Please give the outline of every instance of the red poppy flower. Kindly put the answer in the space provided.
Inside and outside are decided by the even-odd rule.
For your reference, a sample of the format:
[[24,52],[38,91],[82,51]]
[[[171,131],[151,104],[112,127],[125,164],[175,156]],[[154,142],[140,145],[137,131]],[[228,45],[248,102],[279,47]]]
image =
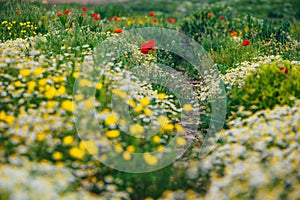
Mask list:
[[176,20],[175,18],[170,18],[169,21],[169,23],[173,23],[177,21]]
[[87,8],[86,7],[82,7],[82,11],[85,12],[87,11]]
[[85,17],[85,14],[83,13],[80,15],[83,17]]
[[141,53],[146,54],[148,54],[150,50],[153,51],[155,51],[155,41],[153,40],[151,40],[147,42],[142,44],[141,47]]
[[288,68],[285,69],[285,74],[288,74]]
[[114,21],[118,21],[118,17],[116,16],[114,16],[113,19]]
[[19,10],[18,9],[15,13],[18,15],[20,15],[22,12]]
[[95,11],[92,15],[92,17],[98,17],[98,13],[96,12]]
[[107,18],[108,21],[111,21],[113,19],[111,18]]
[[220,20],[224,20],[226,18],[224,16],[220,16],[219,18]]
[[120,28],[116,28],[115,30],[114,28],[114,33],[122,33],[124,31]]
[[56,15],[59,17],[63,16],[63,13],[59,12],[58,11]]
[[250,41],[251,40],[244,40],[242,44],[242,46],[247,46],[251,44]]
[[64,13],[66,15],[68,15],[70,12],[70,10],[66,9]]
[[288,74],[288,68],[280,67],[279,68],[280,71],[285,70],[284,73],[287,74]]
[[230,34],[232,35],[230,36],[236,36],[237,34],[237,32],[233,30],[232,30]]
[[94,17],[93,16],[93,20],[98,21],[100,20],[100,17],[98,16]]
[[212,13],[208,13],[207,16],[209,18],[210,18],[214,16]]
[[156,23],[157,23],[158,20],[157,19],[153,19],[153,22]]
[[149,15],[149,16],[153,17],[154,16],[154,12],[150,12]]

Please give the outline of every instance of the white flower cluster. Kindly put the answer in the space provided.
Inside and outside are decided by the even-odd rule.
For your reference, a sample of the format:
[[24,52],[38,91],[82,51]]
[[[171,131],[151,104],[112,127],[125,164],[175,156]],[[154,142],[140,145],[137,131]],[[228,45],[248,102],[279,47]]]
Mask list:
[[63,192],[67,191],[68,187],[75,181],[75,177],[72,175],[68,169],[61,167],[57,167],[52,165],[28,162],[24,163],[24,161],[22,166],[2,165],[0,167],[0,196],[5,197],[6,194],[9,199],[21,200],[56,199],[61,199],[60,197]]
[[226,86],[226,89],[230,90],[233,86],[234,85],[238,84],[239,89],[244,83],[245,78],[252,72],[253,72],[258,69],[263,64],[270,63],[277,60],[282,60],[281,56],[275,56],[271,55],[273,56],[265,56],[254,58],[253,57],[253,62],[243,62],[236,65],[235,68],[230,68],[232,69],[227,70],[225,74],[221,74],[220,77]]
[[210,173],[211,183],[209,191],[205,199],[239,199],[241,196],[245,199],[249,199],[253,196],[257,199],[278,199],[284,195],[291,199],[296,199],[300,198],[299,188],[300,184],[299,174],[300,160],[299,154],[300,150],[300,101],[296,99],[296,103],[294,107],[284,106],[277,106],[272,110],[267,110],[259,111],[246,119],[237,119],[231,122],[232,127],[228,130],[221,134],[220,142],[216,144],[216,141],[212,142],[216,146],[212,153],[201,161],[199,169],[206,173]]

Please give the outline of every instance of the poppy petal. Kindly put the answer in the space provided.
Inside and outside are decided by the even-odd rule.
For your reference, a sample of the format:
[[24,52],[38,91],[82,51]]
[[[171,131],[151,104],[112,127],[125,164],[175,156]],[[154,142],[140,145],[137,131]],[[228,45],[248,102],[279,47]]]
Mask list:
[[288,68],[285,69],[285,74],[288,74]]
[[142,44],[141,49],[146,48],[150,50],[154,50],[155,46],[155,41],[153,40],[151,40],[147,42]]

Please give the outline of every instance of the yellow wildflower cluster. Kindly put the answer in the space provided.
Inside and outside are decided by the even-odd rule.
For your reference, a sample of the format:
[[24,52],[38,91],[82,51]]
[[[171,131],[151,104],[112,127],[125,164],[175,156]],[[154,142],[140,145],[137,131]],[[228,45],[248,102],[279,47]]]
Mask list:
[[37,31],[38,27],[34,24],[33,24],[29,21],[25,22],[21,22],[17,23],[17,21],[2,21],[0,25],[0,28],[4,31],[1,31],[0,36],[0,40],[5,40],[10,39],[21,38],[27,36],[33,36],[37,35]]

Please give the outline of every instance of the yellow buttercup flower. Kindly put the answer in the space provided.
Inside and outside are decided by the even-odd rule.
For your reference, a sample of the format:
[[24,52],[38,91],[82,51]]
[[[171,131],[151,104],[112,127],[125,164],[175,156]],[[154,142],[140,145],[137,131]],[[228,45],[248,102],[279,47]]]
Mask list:
[[6,114],[4,110],[3,109],[0,113],[0,120],[5,120],[6,118]]
[[176,139],[176,143],[180,146],[185,146],[186,144],[186,140],[185,139],[181,137],[177,137]]
[[33,91],[36,85],[36,82],[34,81],[29,81],[28,84],[28,91],[31,92]]
[[97,180],[97,177],[93,176],[91,179],[91,180],[94,184]]
[[70,149],[69,152],[70,156],[74,158],[80,159],[84,158],[84,151],[76,147],[74,147]]
[[48,84],[46,85],[45,85],[44,89],[45,87],[45,91],[51,90],[49,89],[53,86],[49,84]]
[[184,134],[185,133],[185,129],[179,124],[175,124],[175,128],[179,133]]
[[79,74],[79,72],[74,72],[73,75],[74,78],[78,78]]
[[153,140],[154,143],[160,143],[160,139],[162,139],[158,136],[154,136],[152,140]]
[[131,154],[129,152],[125,151],[123,154],[123,159],[126,160],[130,160],[131,158]]
[[5,120],[8,125],[12,125],[14,123],[15,119],[16,118],[12,115],[6,115],[4,119],[4,122]]
[[174,125],[172,124],[165,124],[162,128],[164,129],[162,130],[168,131],[172,131],[174,129]]
[[151,110],[149,108],[145,108],[144,110],[144,114],[147,116],[150,116],[151,114]]
[[162,126],[164,126],[164,124],[168,123],[169,120],[168,119],[166,116],[159,116],[157,119],[158,123]]
[[112,114],[108,116],[105,120],[105,124],[108,125],[115,125],[118,121],[118,115],[116,113],[112,113]]
[[80,101],[84,99],[84,95],[82,94],[79,94],[75,95],[74,99],[77,101]]
[[143,110],[143,106],[142,105],[138,105],[135,109],[135,112],[141,112]]
[[75,139],[71,136],[65,136],[63,139],[63,144],[68,145],[72,144],[74,140]]
[[64,86],[60,86],[56,91],[56,95],[62,95],[66,93],[66,88]]
[[102,113],[105,114],[109,113],[110,111],[111,113],[110,109],[104,108],[106,109],[103,109]]
[[119,125],[124,126],[125,126],[127,122],[126,121],[125,119],[121,119],[119,123]]
[[54,108],[56,106],[57,102],[58,101],[48,101],[47,104],[47,108],[50,109]]
[[38,82],[39,86],[45,86],[47,82],[47,80],[45,79],[40,79]]
[[24,77],[28,76],[30,74],[30,70],[28,69],[22,69],[19,71],[20,75],[22,75]]
[[197,199],[197,193],[190,189],[188,191],[187,189],[186,196],[186,200],[192,200]]
[[57,152],[57,151],[53,153],[52,156],[54,160],[61,160],[63,156],[64,155],[60,152]]
[[98,149],[94,141],[92,140],[89,140],[85,141],[81,141],[79,147],[80,145],[80,149],[86,149],[90,154],[94,155],[98,155]]
[[54,97],[57,93],[57,91],[55,87],[53,86],[52,86],[45,92],[44,96],[49,99],[53,99]]
[[46,138],[46,134],[43,132],[39,133],[36,137],[36,140],[40,142],[44,140]]
[[96,86],[97,91],[98,90],[101,90],[103,88],[103,84],[99,82]]
[[134,136],[138,136],[142,134],[143,132],[144,134],[144,127],[138,124],[133,124],[135,125],[131,125],[129,130],[131,134],[136,135]]
[[146,106],[150,104],[151,103],[149,99],[146,97],[145,97],[141,99],[140,100],[141,105]]
[[157,151],[162,152],[164,151],[164,146],[163,145],[159,145],[157,148]]
[[112,139],[116,138],[120,135],[120,131],[118,130],[110,130],[106,132],[106,136],[109,138],[113,138]]
[[128,145],[130,146],[127,146],[126,150],[129,152],[134,152],[135,151],[135,147],[132,145]]
[[166,96],[167,95],[163,93],[159,93],[158,95],[157,93],[157,96],[159,100],[163,100]]
[[13,83],[15,84],[14,85],[17,87],[21,87],[22,85],[21,81],[17,81]]
[[186,112],[188,112],[192,111],[193,108],[191,104],[185,104],[184,103],[183,108]]
[[69,100],[64,100],[61,105],[62,108],[67,111],[72,112],[73,108],[73,102]]
[[115,152],[120,153],[123,151],[123,148],[121,144],[120,143],[116,143],[115,142],[114,147]]
[[131,19],[128,19],[126,22],[127,26],[129,26],[135,22]]
[[86,99],[84,102],[84,109],[87,110],[93,109],[94,105],[94,99],[92,98],[88,98],[90,99]]
[[39,91],[42,92],[46,91],[45,90],[45,88],[43,87],[39,87]]
[[145,153],[144,152],[143,157],[145,161],[148,165],[152,165],[152,166],[157,164],[158,160],[159,159],[155,156],[153,156],[149,153]]
[[134,100],[130,99],[129,101],[128,99],[128,104],[132,107],[136,107],[136,104]]
[[41,75],[44,71],[44,69],[42,68],[36,68],[33,73],[36,77],[37,76]]

